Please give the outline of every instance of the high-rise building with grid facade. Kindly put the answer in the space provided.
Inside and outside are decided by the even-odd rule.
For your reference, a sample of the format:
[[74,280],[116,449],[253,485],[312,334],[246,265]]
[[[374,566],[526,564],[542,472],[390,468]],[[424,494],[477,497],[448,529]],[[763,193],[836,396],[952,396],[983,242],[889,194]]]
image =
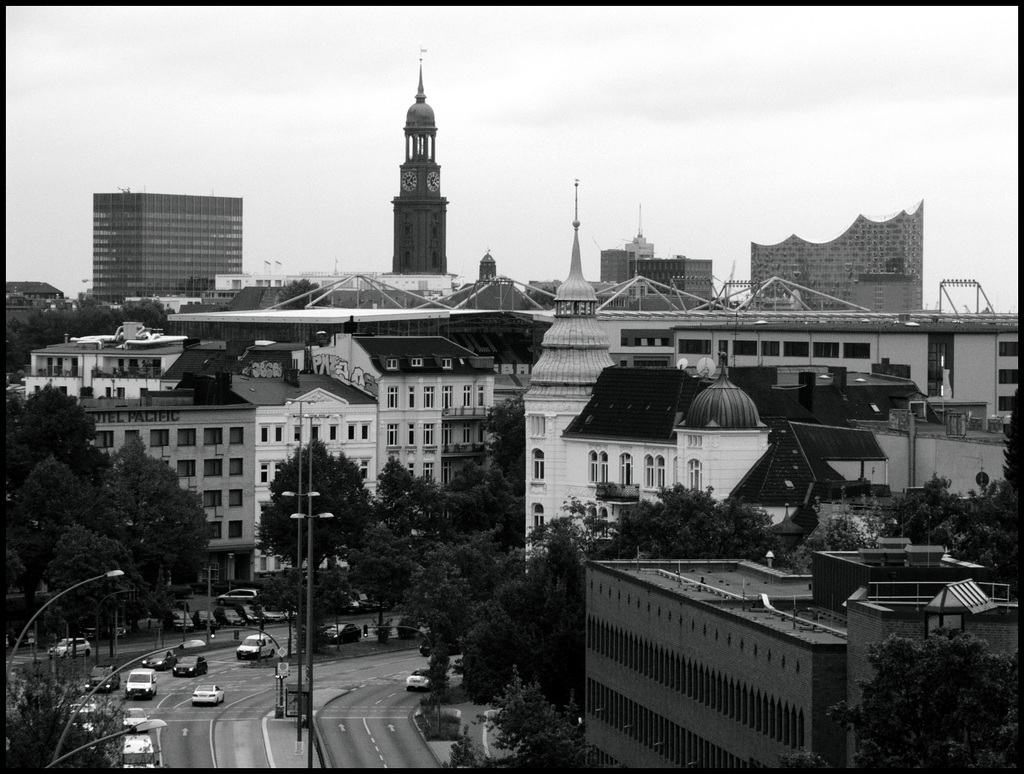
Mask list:
[[127,297],[188,294],[195,295],[213,287],[216,274],[240,273],[242,268],[242,198],[126,192],[94,194],[93,217],[93,280],[95,297],[101,301],[119,303]]
[[[902,312],[921,310],[923,301],[923,200],[917,207],[881,221],[871,220],[860,214],[846,231],[831,241],[820,243],[809,242],[794,235],[775,245],[751,244],[751,282],[758,283],[778,277],[834,298],[833,306],[838,308],[845,302],[856,304],[871,311]],[[828,300],[815,299],[814,308],[828,308]]]

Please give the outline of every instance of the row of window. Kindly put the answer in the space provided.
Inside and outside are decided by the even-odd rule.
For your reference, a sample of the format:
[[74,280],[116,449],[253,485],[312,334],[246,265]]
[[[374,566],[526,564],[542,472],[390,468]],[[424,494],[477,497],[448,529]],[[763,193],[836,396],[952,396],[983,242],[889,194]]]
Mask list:
[[[259,482],[264,485],[270,483],[276,475],[277,466],[284,463],[282,462],[260,462]],[[350,459],[359,468],[360,478],[364,481],[368,479],[369,463],[369,459]]]
[[[685,657],[673,650],[660,646],[623,630],[591,618],[588,622],[588,648],[655,682],[708,707],[726,717],[791,747],[801,747],[804,743],[804,718],[802,710],[789,702],[775,697],[740,678],[728,677],[721,671],[706,666],[695,659]],[[784,670],[786,661],[784,655],[779,661]],[[757,645],[751,649],[757,655]],[[766,661],[771,662],[770,650]],[[799,672],[799,662],[795,668]]]
[[[281,443],[284,439],[284,425],[261,425],[259,429],[260,443]],[[351,441],[357,440],[357,435],[360,440],[368,440],[370,432],[370,423],[347,423],[347,439]],[[338,441],[341,434],[341,424],[328,424],[327,429],[327,441]],[[314,440],[321,439],[322,426],[316,424],[310,424],[311,438]],[[297,422],[292,429],[292,437],[294,441],[300,441],[301,427]]]
[[[204,490],[202,494],[204,508],[217,508],[223,506],[223,491],[218,489]],[[243,505],[243,489],[228,489],[228,507],[239,507]]]
[[[844,343],[821,341],[789,341],[765,340],[760,342],[760,356],[765,357],[773,357],[806,358],[810,356],[822,358],[869,359],[871,355],[871,344],[862,342],[848,342]],[[702,355],[711,355],[711,339],[681,339],[678,343],[679,354]],[[737,339],[734,343],[734,356],[758,356],[758,340]],[[718,352],[729,354],[729,340],[721,339],[718,343]]]
[[1018,357],[1018,341],[1001,341],[998,345],[998,354],[1002,357]]
[[[223,475],[223,466],[224,460],[220,458],[203,459],[203,476],[208,477],[217,477]],[[177,460],[176,467],[178,477],[196,477],[197,461],[193,459]],[[233,476],[239,476],[244,475],[244,458],[228,458],[228,475]]]
[[[484,428],[482,424],[472,424],[467,422],[462,425],[461,444],[484,443]],[[386,428],[386,445],[391,447],[400,446],[400,423],[387,423]],[[435,423],[422,424],[422,445],[427,447],[436,445],[435,430]],[[451,423],[445,422],[441,426],[441,443],[445,446],[453,445],[453,429]],[[416,446],[416,423],[406,423],[406,446]]]
[[[385,370],[398,370],[400,362],[398,358],[385,358]],[[415,368],[423,367],[424,363],[424,359],[420,357],[414,357],[409,360],[410,367]],[[441,358],[441,365],[443,370],[451,370],[453,367],[453,358]]]
[[[239,520],[228,520],[228,539],[241,539],[243,536],[243,521]],[[223,523],[218,521],[207,522],[210,539],[222,539],[223,535],[222,529]]]
[[[170,429],[150,429],[149,434],[149,446],[153,448],[170,446],[171,433]],[[198,437],[196,428],[181,428],[176,431],[176,445],[179,447],[196,446]],[[224,429],[220,427],[203,429],[203,446],[210,446],[221,445],[224,441]],[[113,430],[97,430],[95,436],[95,445],[100,448],[113,448],[115,439]],[[228,432],[228,444],[235,445],[244,443],[244,427],[229,427]],[[141,430],[125,430],[125,438],[126,442],[132,436],[141,437]]]
[[[435,387],[431,385],[423,385],[420,394],[423,409],[435,409]],[[396,385],[387,386],[386,397],[386,409],[399,409],[400,387]],[[441,409],[449,409],[454,407],[454,386],[444,384],[441,388]],[[406,393],[406,407],[412,409],[417,408],[417,385],[408,385]],[[472,407],[474,390],[472,385],[463,385],[461,407]],[[476,385],[476,407],[485,408],[485,385]]]

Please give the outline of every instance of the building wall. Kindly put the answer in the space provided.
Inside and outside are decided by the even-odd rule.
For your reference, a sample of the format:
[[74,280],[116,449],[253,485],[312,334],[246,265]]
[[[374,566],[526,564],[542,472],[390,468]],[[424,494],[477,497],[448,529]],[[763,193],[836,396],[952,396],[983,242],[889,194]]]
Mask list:
[[780,755],[802,747],[839,764],[845,757],[844,733],[835,724],[818,722],[826,707],[845,698],[846,669],[844,644],[811,644],[722,609],[591,563],[587,571],[587,739],[609,758],[625,766],[690,767],[776,766]]
[[121,303],[127,296],[193,295],[213,287],[217,273],[239,273],[242,267],[242,198],[121,192],[93,194],[93,276],[95,297],[102,301]]
[[[1000,433],[993,435],[991,440],[983,442],[970,438],[924,435],[918,434],[915,443],[914,486],[923,486],[934,474],[951,480],[950,491],[963,493],[980,488],[976,478],[983,470],[991,481],[1003,478],[1004,452],[1005,447],[1004,436]],[[902,492],[910,485],[910,459],[909,438],[907,434],[883,429],[873,428],[878,443],[889,459],[888,468],[888,483],[893,492]]]

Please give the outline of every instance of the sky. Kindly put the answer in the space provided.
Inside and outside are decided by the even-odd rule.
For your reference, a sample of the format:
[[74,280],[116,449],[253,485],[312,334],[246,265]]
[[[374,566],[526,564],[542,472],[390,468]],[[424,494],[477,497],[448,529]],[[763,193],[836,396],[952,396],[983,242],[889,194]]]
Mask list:
[[[976,279],[997,312],[1018,311],[1018,9],[1012,8],[731,9],[705,8],[73,8],[6,7],[6,239],[8,280],[49,282],[72,297],[91,285],[92,193],[118,191],[243,197],[246,272],[390,272],[393,246],[393,198],[398,194],[406,111],[415,100],[421,56],[425,93],[437,119],[437,153],[447,210],[448,271],[475,280],[481,257],[490,250],[500,274],[521,281],[565,278],[572,244],[574,181],[578,180],[580,233],[584,275],[600,279],[599,252],[633,240],[640,228],[659,256],[711,260],[718,280],[750,278],[750,243],[774,244],[793,234],[812,241],[831,241],[862,215],[881,220],[924,202],[924,300],[935,309],[942,279]],[[954,302],[974,308],[975,290],[953,290]]]

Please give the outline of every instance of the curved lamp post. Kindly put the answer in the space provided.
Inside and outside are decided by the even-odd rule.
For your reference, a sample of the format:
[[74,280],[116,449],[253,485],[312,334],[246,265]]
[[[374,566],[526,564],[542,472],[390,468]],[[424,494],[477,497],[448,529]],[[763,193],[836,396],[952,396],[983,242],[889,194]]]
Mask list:
[[97,580],[122,576],[124,575],[124,571],[118,569],[109,571],[83,581],[60,592],[48,600],[45,604],[40,607],[27,623],[19,635],[12,649],[11,655],[8,657],[6,669],[8,680],[12,670],[14,658],[18,648],[22,640],[31,626],[47,607],[62,596],[80,587]]
[[159,719],[152,719],[140,723],[132,727],[126,728],[114,733],[92,741],[75,749],[56,759],[51,761],[45,768],[51,768],[65,760],[82,751],[103,743],[128,734],[145,732],[166,727],[168,723]]
[[[83,707],[87,705],[89,700],[104,686],[105,680],[92,688],[83,698],[70,716],[55,747],[53,759],[49,765],[51,766],[58,762],[61,748],[76,718]],[[164,652],[167,648],[160,648],[135,658],[118,667],[116,671],[121,671],[155,654]],[[194,639],[177,645],[177,650],[182,650],[203,647],[206,643],[202,640]]]

